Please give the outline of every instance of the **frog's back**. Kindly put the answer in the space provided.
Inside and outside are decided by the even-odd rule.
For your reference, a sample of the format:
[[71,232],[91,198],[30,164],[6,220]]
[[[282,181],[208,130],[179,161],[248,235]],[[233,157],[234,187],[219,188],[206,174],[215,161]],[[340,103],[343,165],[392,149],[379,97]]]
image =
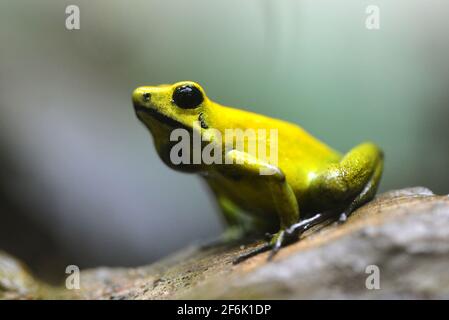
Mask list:
[[[215,104],[220,108],[214,108],[214,111],[210,113],[210,118],[212,127],[217,129],[224,133],[225,129],[243,129],[241,130],[251,129],[256,130],[265,128],[268,139],[270,135],[270,129],[276,129],[278,136],[278,151],[279,161],[295,158],[295,162],[300,162],[312,160],[316,163],[334,161],[340,159],[340,154],[297,125],[283,120],[273,118],[252,112],[219,105]],[[270,139],[266,142],[268,148],[270,145]],[[257,136],[258,142],[264,140]]]
[[305,188],[310,176],[311,175],[330,163],[339,161],[341,157],[340,153],[334,150],[316,138],[300,127],[292,123],[283,120],[275,119],[248,111],[221,106],[219,105],[211,114],[211,123],[214,127],[222,132],[226,129],[251,129],[255,130],[262,129],[266,129],[266,141],[258,135],[256,144],[265,143],[267,151],[270,147],[270,145],[275,140],[270,138],[270,130],[275,129],[277,133],[278,157],[277,161],[279,166],[286,176],[295,193],[300,191]]

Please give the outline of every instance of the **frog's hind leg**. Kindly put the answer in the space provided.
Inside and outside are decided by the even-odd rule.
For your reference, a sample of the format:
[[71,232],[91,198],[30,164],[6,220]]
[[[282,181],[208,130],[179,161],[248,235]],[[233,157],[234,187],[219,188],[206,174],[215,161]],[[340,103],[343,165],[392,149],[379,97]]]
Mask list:
[[343,220],[357,208],[373,198],[377,190],[382,172],[383,166],[383,153],[378,147],[371,143],[364,143],[354,148],[343,157],[340,162],[336,163],[330,164],[328,168],[320,173],[310,184],[310,199],[316,200],[310,207],[319,208],[323,208],[323,212],[302,220],[297,223],[291,224],[273,236],[270,242],[264,244],[236,258],[233,263],[239,263],[257,254],[271,250],[269,258],[270,261],[283,245],[287,245],[296,241],[301,234],[312,227],[325,222],[333,222],[339,218]]
[[354,148],[345,155],[339,163],[330,165],[330,167],[315,178],[311,184],[311,190],[314,199],[326,204],[332,208],[341,208],[339,221],[344,222],[355,209],[374,198],[376,192],[379,185],[383,169],[383,152],[375,145],[371,143],[364,143]]
[[236,263],[240,262],[259,253],[271,250],[268,260],[271,260],[284,244],[288,244],[297,240],[302,233],[315,226],[325,222],[332,222],[337,220],[344,222],[353,211],[374,197],[379,184],[383,168],[383,153],[378,147],[371,143],[365,143],[356,147],[346,154],[340,162],[331,166],[315,178],[311,185],[311,191],[314,199],[322,203],[328,204],[326,210],[321,213],[317,213],[290,226],[284,232],[280,233],[274,244],[270,246],[266,244],[237,258]]
[[351,215],[353,211],[367,202],[373,199],[377,191],[380,181],[383,169],[383,154],[382,158],[379,163],[376,167],[373,175],[364,188],[357,196],[349,205],[344,212],[342,212],[339,218],[339,222],[345,222],[350,215]]

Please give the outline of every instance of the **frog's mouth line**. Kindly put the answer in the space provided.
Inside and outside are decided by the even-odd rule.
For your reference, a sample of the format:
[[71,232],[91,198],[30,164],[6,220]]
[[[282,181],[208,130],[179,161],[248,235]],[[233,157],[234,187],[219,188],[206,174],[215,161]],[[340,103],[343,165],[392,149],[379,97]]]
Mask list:
[[167,125],[172,128],[183,128],[188,130],[191,128],[189,128],[182,123],[175,120],[151,108],[146,108],[138,105],[134,105],[135,110],[138,117],[140,119],[139,115],[137,114],[140,112],[147,114],[158,121]]

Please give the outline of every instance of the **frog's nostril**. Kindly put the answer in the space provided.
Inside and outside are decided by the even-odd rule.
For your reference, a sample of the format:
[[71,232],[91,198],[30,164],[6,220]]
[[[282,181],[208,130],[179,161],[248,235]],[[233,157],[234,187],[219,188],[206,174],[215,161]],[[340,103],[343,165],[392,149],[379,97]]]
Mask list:
[[151,97],[151,94],[148,92],[146,92],[142,94],[143,100],[146,102],[150,101]]

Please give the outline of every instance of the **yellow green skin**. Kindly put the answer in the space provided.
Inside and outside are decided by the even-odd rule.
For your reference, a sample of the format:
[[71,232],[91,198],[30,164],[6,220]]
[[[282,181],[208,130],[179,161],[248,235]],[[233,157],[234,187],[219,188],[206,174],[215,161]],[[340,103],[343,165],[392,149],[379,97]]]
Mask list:
[[[271,232],[276,231],[268,245],[278,250],[285,242],[285,232],[300,221],[317,213],[332,212],[343,219],[355,209],[374,197],[381,177],[383,165],[383,153],[375,144],[367,142],[356,146],[346,154],[342,154],[329,147],[295,124],[246,111],[221,105],[209,99],[199,84],[189,81],[183,81],[171,85],[149,86],[138,87],[133,93],[132,100],[138,117],[151,132],[157,152],[162,160],[173,169],[200,174],[215,195],[219,206],[231,231],[227,234],[242,234],[254,232]],[[242,163],[225,164],[173,165],[169,157],[171,145],[170,134],[174,128],[184,128],[198,132],[201,136],[208,135],[212,141],[223,144],[223,156],[235,160],[243,158],[249,161]],[[278,129],[278,162],[274,175],[260,175],[260,169],[272,165],[247,153],[233,149],[227,151],[223,141],[218,141],[213,129],[221,131],[221,137],[225,137],[225,129]],[[173,100],[173,93],[176,88],[185,85],[194,86],[200,90],[204,98],[203,102],[195,108],[185,109],[178,107]],[[203,126],[192,127],[192,123],[202,122]],[[266,143],[268,149],[270,141],[257,141]]]

